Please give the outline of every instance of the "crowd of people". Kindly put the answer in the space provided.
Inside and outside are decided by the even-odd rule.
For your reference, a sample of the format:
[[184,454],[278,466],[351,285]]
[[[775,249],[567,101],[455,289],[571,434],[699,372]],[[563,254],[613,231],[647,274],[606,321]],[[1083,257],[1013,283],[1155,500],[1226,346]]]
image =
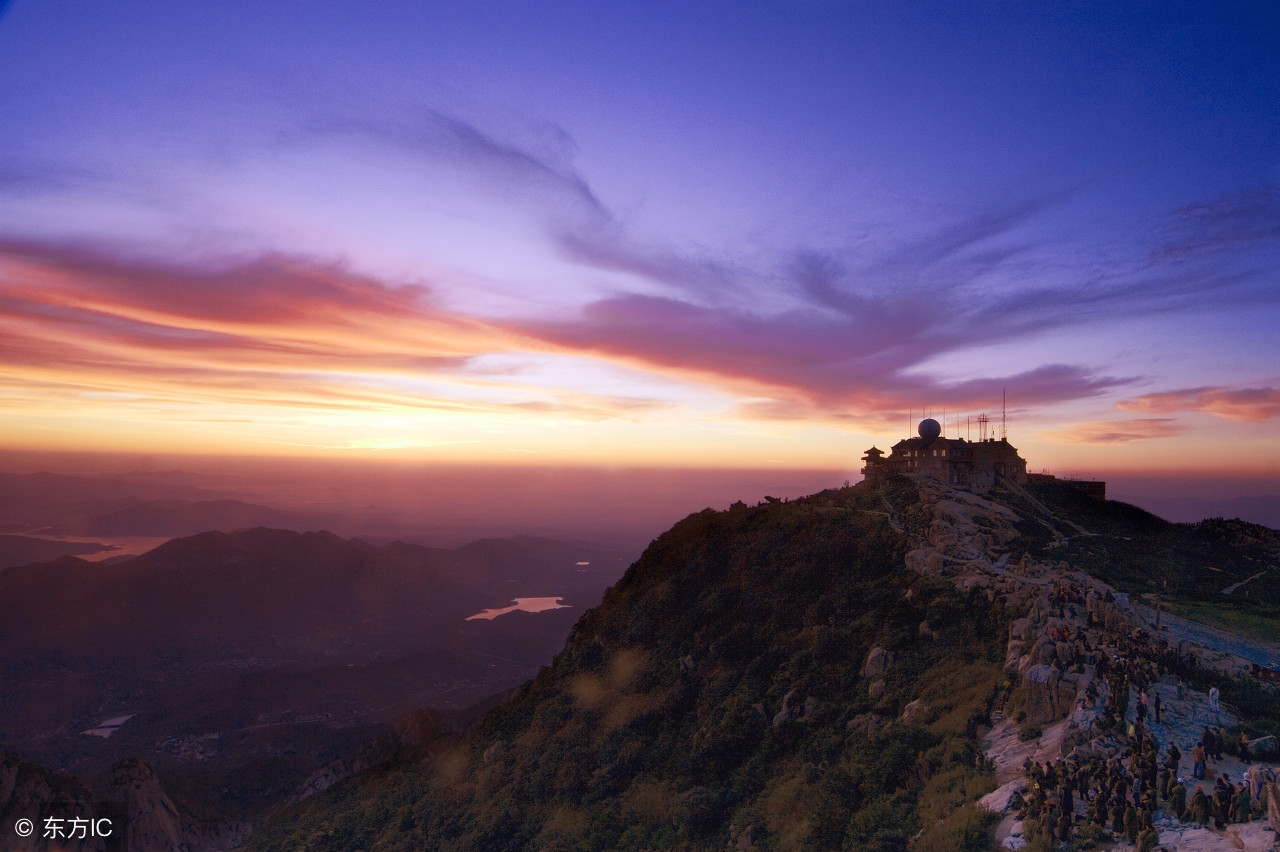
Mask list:
[[[1127,838],[1141,852],[1156,848],[1158,837],[1153,818],[1161,803],[1180,820],[1219,828],[1232,823],[1246,822],[1266,812],[1269,781],[1276,781],[1274,772],[1255,766],[1237,783],[1218,773],[1210,789],[1206,780],[1191,787],[1178,775],[1182,754],[1174,743],[1160,760],[1155,737],[1146,732],[1130,740],[1130,749],[1110,759],[1096,753],[1083,760],[1073,756],[1044,764],[1028,760],[1024,765],[1028,782],[1027,794],[1016,793],[1011,804],[1021,820],[1034,822],[1043,836],[1066,842],[1076,830],[1091,824],[1120,838]],[[1194,750],[1209,753],[1203,742],[1196,742]],[[1212,740],[1215,734],[1207,729],[1202,740]]]
[[1197,742],[1186,743],[1194,766],[1190,783],[1179,774],[1183,753],[1172,741],[1162,758],[1151,725],[1162,725],[1161,694],[1151,688],[1161,674],[1187,663],[1161,638],[1107,616],[1107,608],[1078,589],[1060,586],[1051,594],[1051,617],[1083,615],[1088,628],[1058,630],[1076,649],[1070,662],[1093,665],[1095,677],[1079,700],[1082,707],[1098,707],[1093,731],[1119,748],[1082,750],[1049,763],[1025,762],[1027,792],[1015,794],[1011,804],[1020,819],[1034,827],[1029,833],[1065,843],[1077,831],[1109,832],[1118,839],[1126,839],[1141,852],[1148,852],[1159,844],[1154,815],[1162,805],[1181,821],[1219,827],[1258,818],[1267,809],[1268,781],[1276,781],[1274,772],[1255,765],[1239,780],[1209,770],[1209,759],[1220,760],[1224,750],[1236,751],[1244,762],[1250,760],[1247,735],[1229,743],[1224,729],[1210,724]]

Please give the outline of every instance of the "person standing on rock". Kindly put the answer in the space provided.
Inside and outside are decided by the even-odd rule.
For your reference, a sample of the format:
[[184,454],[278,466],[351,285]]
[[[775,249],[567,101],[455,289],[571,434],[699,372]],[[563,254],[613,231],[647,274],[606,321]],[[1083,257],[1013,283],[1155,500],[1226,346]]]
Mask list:
[[1204,780],[1205,776],[1207,756],[1205,746],[1198,742],[1192,749],[1193,765],[1193,779],[1198,780]]
[[1126,810],[1124,816],[1123,825],[1124,833],[1128,838],[1131,844],[1135,842],[1140,828],[1139,814],[1135,807],[1130,806]]
[[1235,795],[1232,810],[1231,816],[1234,822],[1242,823],[1250,821],[1251,817],[1252,804],[1252,800],[1247,783],[1241,785]]
[[1170,807],[1179,820],[1183,819],[1186,812],[1187,804],[1187,790],[1182,778],[1178,778],[1174,786],[1171,788],[1169,798]]
[[1209,698],[1211,708],[1215,714],[1215,718],[1220,712],[1220,692],[1217,686],[1212,686],[1209,691]]
[[1154,699],[1154,703],[1153,707],[1154,711],[1154,720],[1156,724],[1161,724],[1161,696],[1159,692],[1157,692]]
[[1231,784],[1225,780],[1225,776],[1221,776],[1216,784],[1213,800],[1214,806],[1214,813],[1219,828],[1223,828],[1230,822],[1230,814],[1234,790]]
[[1198,784],[1190,804],[1189,813],[1191,821],[1198,823],[1203,826],[1207,826],[1211,815],[1211,799],[1206,795],[1201,787]]
[[1039,826],[1040,832],[1045,839],[1051,842],[1054,835],[1054,830],[1056,823],[1052,810],[1047,806],[1043,811],[1040,817]]

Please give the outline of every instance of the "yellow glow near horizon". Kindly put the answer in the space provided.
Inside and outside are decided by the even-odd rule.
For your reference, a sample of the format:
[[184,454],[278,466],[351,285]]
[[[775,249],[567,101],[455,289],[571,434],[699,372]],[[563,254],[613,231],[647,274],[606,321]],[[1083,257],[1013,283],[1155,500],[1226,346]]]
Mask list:
[[[765,379],[717,357],[694,368],[656,346],[647,358],[586,343],[553,342],[445,309],[421,286],[390,286],[347,270],[267,258],[223,272],[184,271],[31,251],[0,253],[0,320],[0,449],[393,459],[491,464],[818,468],[857,471],[862,452],[874,443],[886,450],[912,430],[918,415],[903,417],[901,391],[891,384],[849,390],[846,398],[794,384],[795,376]],[[1010,438],[1032,467],[1084,472],[1113,469],[1280,470],[1267,425],[1280,401],[1274,389],[1198,389],[1109,401],[1088,399],[1022,415]],[[714,341],[681,337],[677,345],[714,350]]]

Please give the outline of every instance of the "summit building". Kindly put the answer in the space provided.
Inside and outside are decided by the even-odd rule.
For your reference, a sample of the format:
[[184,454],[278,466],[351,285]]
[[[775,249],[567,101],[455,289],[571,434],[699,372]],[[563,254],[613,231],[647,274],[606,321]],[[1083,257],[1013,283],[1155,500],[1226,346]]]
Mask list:
[[928,418],[918,423],[918,436],[901,440],[892,447],[888,456],[874,446],[864,454],[862,472],[867,480],[876,481],[891,473],[914,473],[931,477],[952,486],[980,494],[988,493],[1002,479],[1021,485],[1028,481],[1027,463],[1005,437],[997,439],[993,437],[974,441],[941,437],[942,427],[936,419]]

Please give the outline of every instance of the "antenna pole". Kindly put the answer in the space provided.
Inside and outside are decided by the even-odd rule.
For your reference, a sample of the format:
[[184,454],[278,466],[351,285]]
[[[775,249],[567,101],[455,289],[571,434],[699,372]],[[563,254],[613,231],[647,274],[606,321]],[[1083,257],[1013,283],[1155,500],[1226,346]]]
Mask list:
[[1002,440],[1007,440],[1006,400],[1006,390],[1002,386]]

